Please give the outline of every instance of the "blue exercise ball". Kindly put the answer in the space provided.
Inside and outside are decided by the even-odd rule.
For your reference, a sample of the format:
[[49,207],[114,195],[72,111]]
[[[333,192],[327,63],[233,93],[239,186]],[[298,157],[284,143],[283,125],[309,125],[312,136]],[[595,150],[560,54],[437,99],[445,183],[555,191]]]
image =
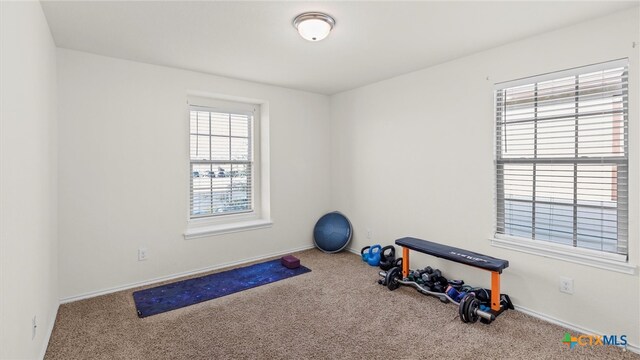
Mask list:
[[326,214],[319,219],[314,228],[314,243],[320,250],[326,253],[335,253],[344,249],[350,241],[352,237],[352,226],[348,219],[338,211]]

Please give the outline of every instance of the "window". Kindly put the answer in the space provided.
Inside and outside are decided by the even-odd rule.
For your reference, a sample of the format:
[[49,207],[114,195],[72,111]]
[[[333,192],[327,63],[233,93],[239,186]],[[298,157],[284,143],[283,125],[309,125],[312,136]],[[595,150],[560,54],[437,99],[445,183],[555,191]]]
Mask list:
[[187,227],[184,233],[185,240],[242,231],[270,228],[273,224],[270,218],[269,139],[269,103],[263,100],[253,99],[241,99],[230,101],[211,97],[207,94],[188,94],[186,116],[188,120],[189,146],[189,169],[185,166],[184,173],[189,176],[188,198],[189,202]]
[[626,59],[499,84],[496,89],[496,124],[497,234],[621,255],[627,257],[628,221],[628,67]]
[[254,169],[253,140],[254,116],[253,112],[231,111],[191,105],[189,110],[190,132],[190,218],[216,217],[232,214],[253,212],[254,208]]

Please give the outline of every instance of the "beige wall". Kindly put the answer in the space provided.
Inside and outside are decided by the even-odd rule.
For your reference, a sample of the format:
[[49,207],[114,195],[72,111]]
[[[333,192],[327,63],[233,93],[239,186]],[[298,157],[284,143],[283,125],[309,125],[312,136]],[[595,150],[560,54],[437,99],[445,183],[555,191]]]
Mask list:
[[[55,46],[39,2],[0,2],[0,173],[0,359],[32,359],[41,356],[46,348],[49,333],[54,321],[58,304],[57,242],[56,127],[56,61]],[[37,324],[36,335],[32,340],[32,319],[35,315]]]
[[[63,299],[166,276],[312,245],[312,231],[315,221],[330,208],[329,183],[329,100],[326,96],[181,70],[58,49],[59,105],[60,289]],[[189,172],[188,145],[187,92],[201,92],[268,101],[270,127],[271,215],[275,225],[270,228],[185,240],[183,234],[187,227]],[[137,251],[140,246],[148,248],[149,260],[137,261]]]
[[[371,243],[389,244],[399,237],[413,236],[464,248],[509,260],[511,266],[503,273],[503,292],[509,293],[517,305],[569,324],[605,334],[626,334],[633,345],[639,345],[640,282],[637,274],[629,275],[493,247],[488,240],[494,232],[494,141],[493,84],[499,82],[626,57],[630,59],[630,108],[629,129],[630,151],[630,262],[637,266],[640,259],[639,208],[640,130],[638,77],[640,70],[638,60],[639,22],[638,7],[627,11],[513,43],[463,58],[336,95],[331,97],[332,205],[349,216],[354,226],[353,250]],[[462,278],[473,284],[489,286],[488,273],[424,256],[414,256],[415,266],[435,265],[451,276]],[[575,293],[570,295],[559,292],[559,276],[574,278]],[[372,229],[373,240],[366,239],[367,228]]]

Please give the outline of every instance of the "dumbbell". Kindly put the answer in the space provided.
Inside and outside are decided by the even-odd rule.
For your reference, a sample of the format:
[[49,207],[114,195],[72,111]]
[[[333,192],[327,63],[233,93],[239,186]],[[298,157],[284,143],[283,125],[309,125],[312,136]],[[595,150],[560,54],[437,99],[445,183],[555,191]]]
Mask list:
[[401,269],[398,267],[394,267],[387,271],[379,271],[379,274],[383,279],[378,280],[378,284],[385,286],[390,290],[394,290],[398,288],[401,284],[397,281],[402,279]]
[[464,285],[464,281],[462,280],[449,280],[448,283],[449,285],[458,290],[459,289]]
[[440,292],[445,292],[446,288],[443,284],[441,280],[440,282],[438,278],[437,281],[434,282],[432,287],[433,289],[433,291]]
[[419,269],[415,269],[417,270],[412,270],[410,273],[411,276],[416,280],[421,278],[421,273]]
[[426,273],[423,273],[421,277],[422,281],[426,283],[430,283],[432,281],[428,280],[430,279],[430,274]]
[[422,280],[426,282],[430,282],[434,283],[441,277],[442,277],[441,271],[438,269],[434,269],[436,270],[432,270],[429,274],[429,272],[424,273],[422,277]]

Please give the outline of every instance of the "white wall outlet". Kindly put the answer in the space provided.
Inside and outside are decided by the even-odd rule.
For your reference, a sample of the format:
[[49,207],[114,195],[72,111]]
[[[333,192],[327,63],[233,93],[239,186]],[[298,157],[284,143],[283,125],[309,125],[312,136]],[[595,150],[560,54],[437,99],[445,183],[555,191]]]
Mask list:
[[372,231],[371,229],[367,229],[367,239],[371,239],[372,237]]
[[574,292],[574,283],[573,279],[564,277],[560,277],[560,285],[559,289],[561,293],[562,292],[569,294],[573,294]]
[[36,335],[37,323],[37,321],[35,314],[32,319],[32,340],[35,339]]
[[148,252],[147,248],[143,247],[140,247],[138,251],[138,261],[142,261],[147,260],[148,256]]

